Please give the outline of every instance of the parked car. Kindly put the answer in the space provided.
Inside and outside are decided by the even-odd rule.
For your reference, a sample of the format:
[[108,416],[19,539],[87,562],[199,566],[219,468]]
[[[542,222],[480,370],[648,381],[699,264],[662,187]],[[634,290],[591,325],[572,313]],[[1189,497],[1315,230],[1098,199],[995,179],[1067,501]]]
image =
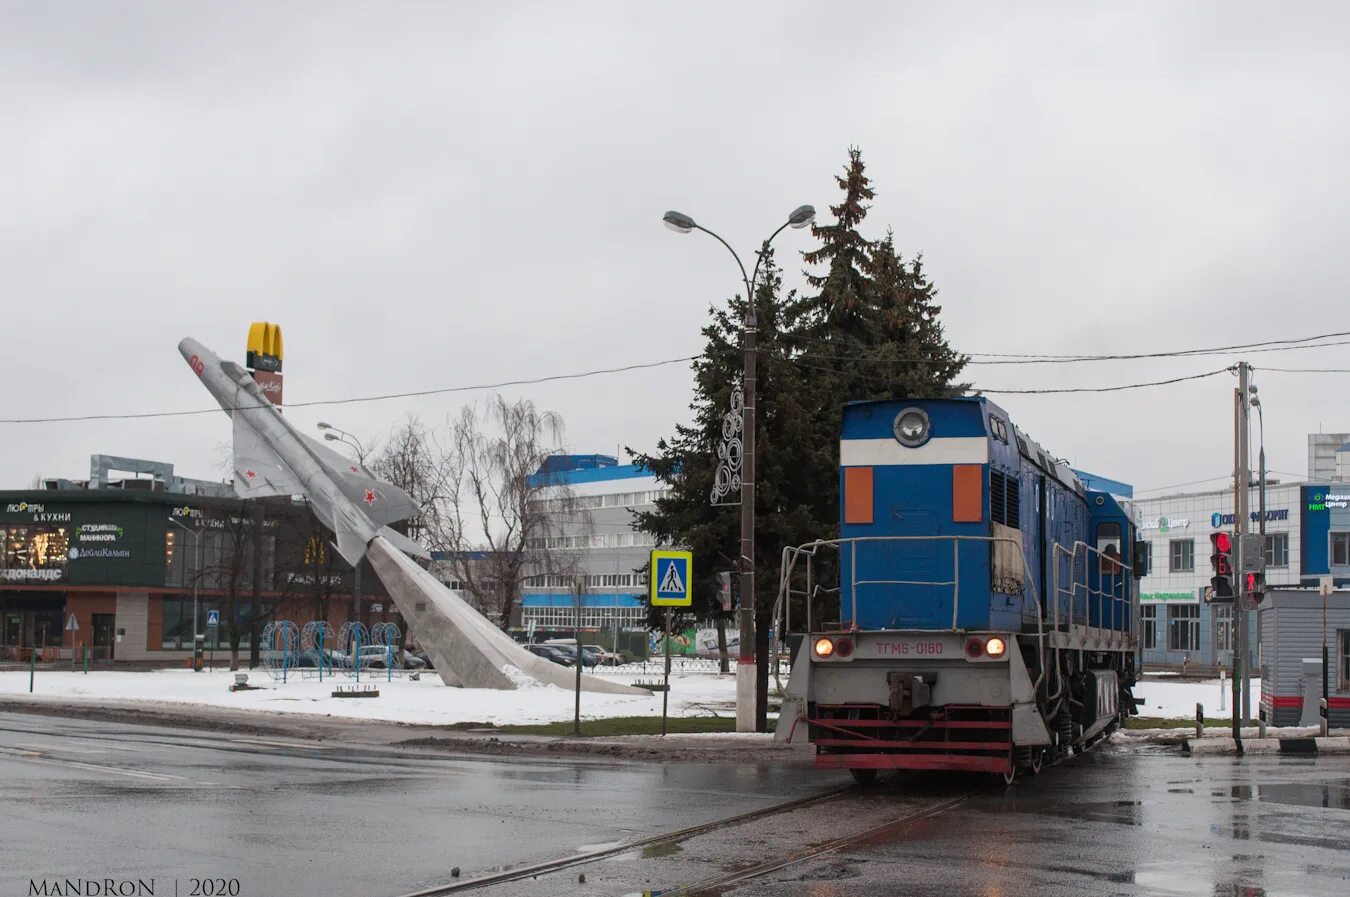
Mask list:
[[583,650],[589,652],[594,652],[599,658],[599,664],[605,666],[617,666],[622,665],[627,662],[622,653],[610,652],[597,645],[584,645]]
[[[577,651],[575,644],[546,644],[542,647],[551,648],[564,654],[568,659],[568,666],[575,665],[576,661]],[[583,645],[582,652],[582,659],[583,667],[594,667],[600,664],[600,655]]]
[[[393,657],[393,663],[397,665],[399,652],[396,646],[391,649],[385,646],[369,645],[361,648],[360,653],[363,668],[370,669],[385,669],[388,658]],[[411,670],[420,670],[426,667],[425,662],[412,653],[405,652],[403,668]]]
[[[554,639],[542,643],[547,647],[559,649],[566,653],[572,664],[575,664],[577,651],[575,639]],[[601,651],[594,646],[582,646],[583,667],[594,667],[601,663]]]
[[527,650],[536,655],[560,665],[570,667],[575,666],[575,655],[568,651],[563,650],[563,646],[535,644],[525,646]]

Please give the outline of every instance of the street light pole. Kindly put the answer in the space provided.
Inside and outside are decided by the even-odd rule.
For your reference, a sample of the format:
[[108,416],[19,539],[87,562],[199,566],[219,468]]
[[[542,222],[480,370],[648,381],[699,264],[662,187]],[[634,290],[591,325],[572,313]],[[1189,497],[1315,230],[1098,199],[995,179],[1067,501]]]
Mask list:
[[[351,447],[356,451],[358,464],[364,468],[366,451],[356,436],[321,420],[317,425],[318,429],[325,431],[324,439],[328,441],[339,441]],[[361,559],[353,563],[353,578],[351,622],[360,622],[361,570]]]
[[194,670],[201,671],[196,664],[197,641],[201,637],[198,632],[199,626],[199,602],[198,593],[201,570],[201,548],[200,531],[186,526],[170,517],[168,521],[192,535],[194,553],[196,557],[196,567],[193,578],[193,648]]
[[742,336],[743,367],[742,452],[740,561],[741,579],[739,654],[737,672],[737,732],[765,731],[767,727],[767,676],[768,652],[758,650],[755,640],[754,612],[757,606],[755,580],[756,412],[757,389],[757,326],[756,287],[761,264],[773,239],[787,227],[803,228],[816,217],[812,206],[800,206],[762,243],[752,277],[748,276],[739,255],[720,235],[699,225],[691,217],[670,210],[662,217],[667,226],[680,233],[699,230],[713,237],[725,247],[737,263],[745,287],[746,313]]

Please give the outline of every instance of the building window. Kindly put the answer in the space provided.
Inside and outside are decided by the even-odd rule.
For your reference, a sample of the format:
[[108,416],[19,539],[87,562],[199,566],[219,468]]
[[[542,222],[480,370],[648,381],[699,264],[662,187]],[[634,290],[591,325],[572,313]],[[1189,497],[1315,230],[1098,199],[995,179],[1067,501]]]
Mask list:
[[1330,534],[1331,540],[1331,564],[1335,566],[1350,566],[1350,532],[1334,532]]
[[1267,567],[1288,567],[1288,533],[1273,533],[1266,536],[1264,556]]
[[17,525],[0,528],[0,581],[7,584],[56,582],[65,580],[69,550],[69,536],[65,526]]
[[191,648],[193,635],[192,616],[193,602],[191,598],[167,597],[162,599],[163,609],[163,623],[161,648],[175,650]]
[[1141,614],[1143,645],[1144,650],[1155,650],[1157,646],[1157,605],[1143,605],[1140,609]]
[[1142,545],[1143,559],[1143,569],[1139,576],[1147,576],[1151,574],[1152,562],[1152,542],[1141,542],[1137,544]]
[[1350,630],[1341,630],[1338,632],[1339,638],[1339,644],[1341,680],[1340,690],[1350,690]]
[[1213,612],[1214,644],[1216,652],[1231,652],[1233,648],[1232,636],[1233,632],[1233,610],[1231,605],[1216,605],[1212,606]]
[[1170,604],[1167,609],[1168,635],[1168,651],[1199,651],[1199,623],[1200,607],[1195,604]]
[[1194,539],[1188,539],[1184,540],[1171,540],[1170,545],[1170,557],[1169,572],[1175,573],[1182,572],[1194,572]]

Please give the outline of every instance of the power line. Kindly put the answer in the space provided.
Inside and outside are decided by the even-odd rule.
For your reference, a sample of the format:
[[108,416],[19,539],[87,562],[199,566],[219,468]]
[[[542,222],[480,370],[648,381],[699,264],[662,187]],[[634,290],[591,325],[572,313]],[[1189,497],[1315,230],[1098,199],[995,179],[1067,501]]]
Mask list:
[[1080,393],[1105,393],[1166,385],[1202,379],[1229,372],[1230,368],[1226,367],[1203,373],[1154,381],[1134,383],[1105,387],[1082,387],[1039,389],[987,389],[971,386],[969,391],[995,395],[1034,395]]
[[[1253,354],[1259,353],[1303,350],[1350,345],[1350,339],[1331,342],[1314,342],[1350,335],[1348,331],[1323,334],[1301,338],[1219,347],[1130,354],[1074,355],[1026,353],[955,353],[966,356],[968,365],[1002,365],[1061,364],[1104,361],[1141,360],[1174,357],[1195,357],[1230,354],[1241,351]],[[871,363],[895,363],[895,359],[843,354],[831,356],[818,355],[810,356],[824,360],[853,360]],[[785,341],[802,340],[843,348],[848,346],[836,341],[798,335],[783,334]],[[952,359],[905,359],[906,363],[929,364],[952,364]]]
[[1138,489],[1134,490],[1136,495],[1140,494],[1163,491],[1206,483],[1232,479],[1232,474],[1230,473],[1225,475],[1190,481],[1159,487],[1154,487],[1146,489]]
[[[394,399],[494,389],[576,379],[652,368],[698,360],[698,355],[582,372],[507,381],[497,383],[450,387],[349,398],[288,403],[283,407],[290,408],[353,404]],[[153,412],[82,415],[60,417],[0,419],[0,424],[29,424],[180,417],[217,413],[221,407],[205,409]],[[230,411],[249,411],[253,408],[234,408]]]
[[1260,367],[1253,370],[1264,372],[1301,373],[1350,373],[1350,368],[1282,368]]

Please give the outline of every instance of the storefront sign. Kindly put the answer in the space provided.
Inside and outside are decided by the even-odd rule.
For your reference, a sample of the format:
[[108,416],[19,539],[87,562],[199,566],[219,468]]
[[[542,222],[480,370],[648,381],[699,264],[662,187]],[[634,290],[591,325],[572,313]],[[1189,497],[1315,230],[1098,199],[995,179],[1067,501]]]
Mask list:
[[1139,527],[1140,531],[1155,530],[1161,533],[1187,528],[1190,526],[1190,522],[1187,518],[1175,519],[1170,519],[1166,517],[1160,517],[1144,521]]
[[66,572],[62,569],[4,568],[0,572],[0,581],[9,582],[56,582],[61,580]]
[[82,543],[88,543],[99,542],[108,543],[120,541],[125,533],[122,526],[114,524],[102,523],[104,524],[81,524],[76,530],[76,540]]
[[1152,593],[1140,593],[1140,602],[1196,601],[1195,595],[1190,592],[1154,592]]
[[27,514],[34,523],[57,523],[68,522],[72,519],[70,512],[48,512],[43,504],[36,504],[24,502],[7,504],[5,513],[16,514]]
[[[1212,528],[1219,528],[1233,525],[1236,519],[1234,514],[1223,514],[1216,512],[1210,516]],[[1289,516],[1289,509],[1268,509],[1265,518],[1267,522],[1274,521],[1287,521]],[[1250,513],[1250,520],[1254,523],[1260,522],[1260,514],[1258,510]]]
[[1331,509],[1343,509],[1350,508],[1350,494],[1340,493],[1329,493],[1315,492],[1307,506],[1308,511],[1316,512]]
[[79,548],[72,546],[68,551],[68,560],[75,561],[81,559],[126,559],[131,557],[130,549],[125,549],[106,547],[89,547]]

